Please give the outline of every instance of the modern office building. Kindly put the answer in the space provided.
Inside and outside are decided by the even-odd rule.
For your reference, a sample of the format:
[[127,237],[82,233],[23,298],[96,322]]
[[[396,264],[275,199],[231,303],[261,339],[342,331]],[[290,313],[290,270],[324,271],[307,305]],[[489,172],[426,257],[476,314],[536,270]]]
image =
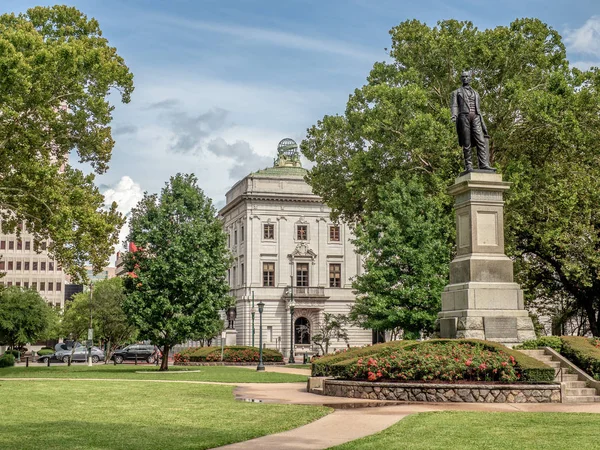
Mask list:
[[[251,345],[253,325],[252,313],[254,304],[254,343],[258,346],[258,302],[264,302],[263,325],[263,341],[267,347],[280,349],[287,357],[293,333],[295,354],[312,353],[318,351],[310,339],[318,330],[325,313],[347,314],[355,299],[350,280],[362,271],[361,258],[356,254],[351,241],[351,231],[345,224],[333,222],[330,217],[330,210],[304,180],[307,170],[301,167],[297,144],[292,139],[283,139],[278,146],[278,153],[274,166],[251,174],[235,184],[226,194],[226,204],[220,212],[234,261],[228,275],[232,294],[236,299],[235,325],[237,345]],[[348,326],[350,346],[360,346],[372,343],[372,331]],[[333,340],[330,345],[330,351],[347,347],[345,342]],[[294,308],[291,315],[292,296]]]

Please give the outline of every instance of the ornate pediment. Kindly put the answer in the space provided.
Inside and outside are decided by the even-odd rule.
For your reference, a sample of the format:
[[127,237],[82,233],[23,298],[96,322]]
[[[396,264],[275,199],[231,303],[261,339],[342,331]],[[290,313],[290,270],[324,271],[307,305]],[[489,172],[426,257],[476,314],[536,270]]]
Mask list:
[[311,258],[311,260],[314,260],[317,256],[315,252],[311,249],[310,249],[306,243],[301,243],[297,244],[294,250],[289,256],[291,259],[298,258]]

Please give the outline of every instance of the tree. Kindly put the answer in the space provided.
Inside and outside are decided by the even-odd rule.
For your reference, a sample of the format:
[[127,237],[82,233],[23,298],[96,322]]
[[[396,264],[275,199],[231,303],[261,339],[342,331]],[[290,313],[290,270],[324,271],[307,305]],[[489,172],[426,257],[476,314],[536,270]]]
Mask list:
[[224,329],[224,322],[220,316],[217,316],[203,324],[202,328],[198,332],[194,333],[191,339],[195,341],[200,341],[201,346],[211,346],[212,340],[221,333]]
[[226,245],[226,236],[210,200],[197,185],[197,179],[192,175],[176,174],[164,187],[160,196],[145,193],[144,197],[132,211],[128,241],[134,243],[135,249],[126,256],[125,264],[130,274],[125,280],[127,295],[124,307],[127,314],[140,331],[140,335],[163,347],[163,356],[161,370],[168,370],[168,354],[173,345],[212,330],[220,312],[232,304],[225,275],[232,261]]
[[89,291],[76,294],[64,314],[62,330],[65,335],[71,335],[76,341],[87,335],[91,313],[92,315],[92,324],[96,340],[101,341],[105,344],[107,351],[105,362],[109,361],[113,352],[119,347],[131,340],[136,335],[136,328],[130,324],[122,306],[125,300],[125,293],[122,279],[116,276],[115,278],[99,281],[93,285],[91,299]]
[[348,321],[347,317],[341,314],[324,313],[323,320],[318,322],[316,332],[312,337],[312,341],[319,346],[323,355],[328,354],[329,346],[333,339],[342,340],[348,345],[348,340],[349,340],[347,331],[345,327]]
[[11,287],[0,290],[0,343],[8,345],[12,348],[24,345],[29,342],[34,342],[41,338],[52,323],[52,312],[51,308],[35,290],[23,289],[16,287]]
[[123,221],[114,204],[105,209],[104,199],[94,184],[94,174],[87,175],[67,165],[70,153],[75,150],[81,163],[89,163],[96,173],[101,174],[107,170],[114,142],[109,125],[114,107],[108,100],[109,94],[117,92],[124,103],[129,102],[133,88],[132,75],[122,59],[104,37],[96,20],[89,19],[75,8],[63,6],[33,8],[22,14],[5,14],[0,16],[0,64],[2,74],[0,86],[0,205],[3,233],[19,232],[18,224],[25,222],[27,229],[34,234],[36,243],[50,238],[49,252],[75,280],[86,277],[84,265],[90,263],[98,270],[105,265],[117,242],[119,229]]
[[365,85],[350,96],[344,116],[326,116],[310,129],[301,147],[305,156],[316,164],[307,177],[314,190],[332,207],[334,217],[358,224],[371,212],[380,209],[379,187],[394,178],[407,179],[418,176],[426,195],[438,196],[448,215],[453,216],[451,201],[445,190],[462,169],[461,156],[449,110],[450,92],[460,84],[459,75],[464,68],[473,71],[473,87],[481,94],[483,114],[492,139],[490,145],[492,160],[505,179],[513,183],[506,200],[505,240],[508,254],[517,260],[520,280],[541,277],[543,283],[572,297],[578,306],[586,312],[592,333],[600,336],[600,214],[597,207],[600,200],[600,161],[597,157],[600,138],[600,69],[584,71],[569,67],[564,46],[558,33],[537,19],[519,19],[509,25],[481,31],[468,22],[444,21],[432,28],[415,20],[404,22],[391,30],[390,62],[376,62]]
[[380,188],[378,198],[379,210],[366,213],[363,221],[357,224],[355,244],[358,253],[364,256],[365,272],[352,283],[358,294],[357,299],[351,310],[350,317],[365,328],[384,330],[402,329],[406,332],[432,331],[441,303],[441,293],[447,283],[451,249],[449,231],[451,227],[451,220],[437,196],[427,195],[417,177],[407,180],[395,179]]

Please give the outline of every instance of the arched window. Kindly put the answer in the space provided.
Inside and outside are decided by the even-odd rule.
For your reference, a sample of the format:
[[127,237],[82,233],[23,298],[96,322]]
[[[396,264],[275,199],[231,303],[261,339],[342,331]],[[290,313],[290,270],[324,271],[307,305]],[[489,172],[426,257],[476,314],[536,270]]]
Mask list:
[[310,322],[305,317],[301,317],[296,319],[294,328],[295,330],[295,344],[299,345],[300,344],[310,344],[311,333],[310,326]]

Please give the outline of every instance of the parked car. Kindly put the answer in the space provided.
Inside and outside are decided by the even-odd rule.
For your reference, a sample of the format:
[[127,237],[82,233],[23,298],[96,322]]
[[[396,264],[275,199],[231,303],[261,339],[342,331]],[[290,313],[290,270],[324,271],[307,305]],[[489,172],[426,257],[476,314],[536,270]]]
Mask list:
[[153,345],[134,344],[115,351],[111,358],[118,364],[122,364],[124,360],[132,360],[145,361],[151,364],[155,362],[157,357],[160,358],[161,354],[157,347]]
[[[74,348],[74,352],[72,348],[64,348],[57,350],[54,354],[41,356],[38,358],[38,362],[45,363],[49,360],[54,361],[58,361],[68,363],[70,357],[72,362],[83,362],[87,361],[88,355],[88,350],[84,345],[79,345]],[[92,347],[92,362],[95,363],[105,360],[105,354],[99,347]]]

